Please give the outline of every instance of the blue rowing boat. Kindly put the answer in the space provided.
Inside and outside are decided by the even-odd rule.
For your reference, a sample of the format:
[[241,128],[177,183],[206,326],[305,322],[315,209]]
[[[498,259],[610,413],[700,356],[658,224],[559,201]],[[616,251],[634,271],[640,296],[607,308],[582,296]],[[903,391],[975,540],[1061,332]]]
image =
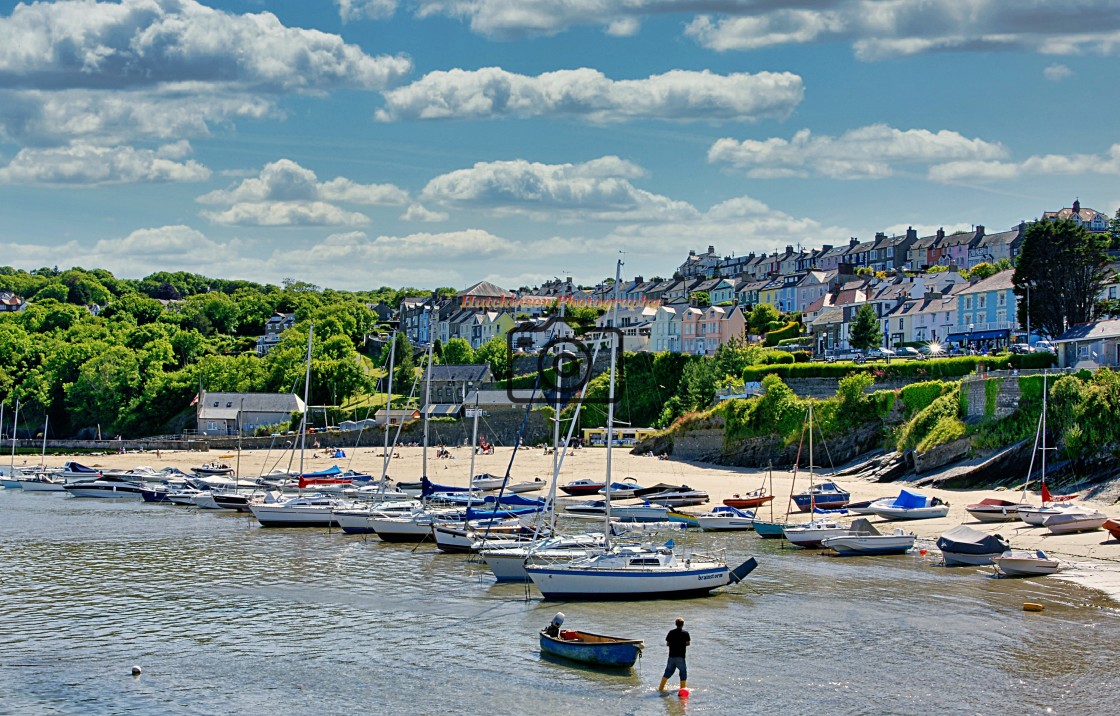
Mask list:
[[598,666],[627,668],[633,666],[644,648],[644,641],[618,638],[571,630],[561,630],[558,637],[549,636],[543,628],[540,632],[540,648],[542,652],[574,661]]

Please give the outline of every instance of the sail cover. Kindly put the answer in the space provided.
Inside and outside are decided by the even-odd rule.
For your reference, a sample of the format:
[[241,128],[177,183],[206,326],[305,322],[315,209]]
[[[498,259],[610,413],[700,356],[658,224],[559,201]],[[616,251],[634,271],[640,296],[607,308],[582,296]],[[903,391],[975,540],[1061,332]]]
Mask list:
[[1010,548],[1008,541],[999,534],[990,535],[965,525],[961,525],[946,532],[938,538],[936,545],[940,550],[966,554],[992,554],[1002,552]]

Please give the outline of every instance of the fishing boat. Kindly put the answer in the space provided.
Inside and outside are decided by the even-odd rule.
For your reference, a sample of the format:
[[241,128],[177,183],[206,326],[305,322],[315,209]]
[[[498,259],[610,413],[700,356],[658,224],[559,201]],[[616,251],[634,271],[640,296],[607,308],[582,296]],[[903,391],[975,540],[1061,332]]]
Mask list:
[[1082,510],[1068,510],[1062,513],[1052,515],[1046,518],[1043,524],[1053,535],[1057,535],[1093,531],[1100,529],[1108,519],[1108,515],[1100,511],[1086,508]]
[[1051,559],[1043,550],[1008,550],[999,556],[992,559],[1000,573],[1006,576],[1037,576],[1055,574],[1060,568],[1060,564],[1057,560]]
[[745,511],[725,504],[714,508],[709,512],[697,515],[694,518],[702,531],[735,531],[750,530],[754,528],[755,512]]
[[764,487],[742,495],[737,493],[731,497],[723,500],[723,505],[738,509],[756,508],[772,501],[775,497],[771,494],[768,494],[765,488]]
[[935,497],[930,497],[904,489],[902,489],[897,497],[878,501],[869,506],[869,510],[874,514],[888,520],[913,520],[945,517],[949,510],[949,504]]
[[945,566],[978,566],[992,564],[992,560],[1010,549],[1009,541],[998,534],[989,534],[965,525],[960,525],[941,535],[936,542],[936,546],[942,553]]
[[827,481],[812,486],[804,492],[792,496],[793,502],[801,512],[811,512],[815,509],[837,509],[845,507],[849,503],[850,493],[831,481]]
[[846,536],[833,537],[822,540],[822,546],[844,555],[871,555],[902,554],[913,548],[916,538],[914,533],[907,533],[900,528],[895,528],[891,533],[885,534],[881,533],[869,522],[864,517],[853,521]]
[[[732,570],[723,558],[700,554],[678,555],[672,540],[659,547],[648,545],[612,545],[610,538],[611,516],[611,494],[609,490],[605,496],[604,530],[608,535],[604,551],[586,557],[553,563],[528,565],[525,569],[533,583],[546,599],[587,600],[680,598],[706,595],[716,588],[741,581],[758,566],[753,556]],[[610,349],[606,430],[606,474],[602,485],[611,484],[611,460],[614,437],[614,404],[618,349],[616,337],[612,332],[609,339]],[[614,317],[616,326],[621,266],[621,260],[616,266]]]
[[1020,503],[994,498],[986,498],[977,503],[965,506],[965,510],[978,521],[988,523],[1012,521],[1019,519],[1019,513]]
[[629,668],[635,664],[644,647],[644,641],[600,635],[582,631],[570,630],[561,630],[557,636],[550,636],[544,628],[540,632],[540,649],[544,653],[587,664],[598,666],[621,668]]

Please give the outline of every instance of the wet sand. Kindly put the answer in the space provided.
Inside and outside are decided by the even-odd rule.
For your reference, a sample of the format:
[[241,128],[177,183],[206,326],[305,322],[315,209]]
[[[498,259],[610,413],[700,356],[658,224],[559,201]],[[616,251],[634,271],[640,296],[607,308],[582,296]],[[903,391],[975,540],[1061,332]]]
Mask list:
[[[951,505],[946,518],[888,523],[875,516],[868,518],[882,528],[902,527],[917,534],[920,540],[932,541],[952,527],[964,523],[986,532],[1003,534],[1015,548],[1040,549],[1069,564],[1060,576],[1107,592],[1120,600],[1120,543],[1104,531],[1052,536],[1044,529],[1017,522],[986,524],[975,522],[963,508],[989,496],[1018,502],[1019,493],[993,490],[948,490],[920,488],[918,492],[938,497]],[[745,493],[770,484],[766,470],[735,468],[633,455],[623,449],[612,450],[612,473],[614,482],[633,476],[643,487],[658,483],[683,484],[709,492],[712,507],[736,493]],[[76,461],[99,469],[126,469],[146,464],[158,470],[171,465],[185,471],[216,460],[237,467],[237,452],[192,452],[162,451],[157,458],[156,452],[74,456]],[[334,464],[380,476],[384,460],[382,448],[345,449],[346,458],[333,459],[323,452],[308,450],[304,456],[304,471],[321,470]],[[437,459],[435,447],[428,450],[428,477],[435,483],[466,486],[470,473],[471,454],[467,447],[452,447],[451,458]],[[607,451],[602,447],[567,451],[560,473],[559,485],[581,478],[601,478],[605,475]],[[298,469],[299,453],[243,450],[239,460],[240,476],[256,477],[275,469]],[[520,448],[509,471],[513,482],[538,478],[548,482],[553,472],[553,456],[540,448]],[[395,481],[417,481],[422,473],[422,447],[398,447],[388,467],[388,476]],[[774,517],[783,518],[792,486],[798,493],[808,487],[808,475],[802,470],[795,478],[791,472],[775,470],[772,475]],[[897,495],[906,482],[882,484],[837,477],[835,481],[851,493],[852,502]],[[513,448],[498,448],[493,455],[477,455],[473,473],[506,474]],[[1120,517],[1120,506],[1088,502],[1114,518]],[[65,458],[56,456],[48,460],[48,465],[61,465]],[[768,520],[771,506],[762,507],[759,516]],[[1026,501],[1035,505],[1041,502],[1036,494],[1029,494]],[[692,506],[684,511],[702,512],[705,508]],[[790,518],[797,522],[807,518],[799,513]],[[16,465],[31,464],[17,458]]]

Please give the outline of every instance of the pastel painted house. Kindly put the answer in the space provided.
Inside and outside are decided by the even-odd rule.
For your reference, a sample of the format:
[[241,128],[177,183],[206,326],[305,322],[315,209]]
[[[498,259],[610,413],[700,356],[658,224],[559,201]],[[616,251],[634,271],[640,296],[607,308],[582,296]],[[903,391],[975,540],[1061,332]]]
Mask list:
[[737,307],[710,306],[706,308],[688,307],[682,312],[681,323],[682,336],[681,343],[682,347],[681,352],[696,355],[712,355],[719,346],[735,338],[740,339],[745,337],[746,321],[741,310]]
[[682,323],[682,313],[690,307],[684,304],[662,305],[658,308],[653,320],[650,324],[651,349],[656,352],[681,352]]
[[1015,295],[1012,282],[1013,270],[1006,270],[962,289],[958,293],[958,317],[955,329],[948,339],[955,342],[1003,345],[1009,342],[1012,334],[1018,330]]

